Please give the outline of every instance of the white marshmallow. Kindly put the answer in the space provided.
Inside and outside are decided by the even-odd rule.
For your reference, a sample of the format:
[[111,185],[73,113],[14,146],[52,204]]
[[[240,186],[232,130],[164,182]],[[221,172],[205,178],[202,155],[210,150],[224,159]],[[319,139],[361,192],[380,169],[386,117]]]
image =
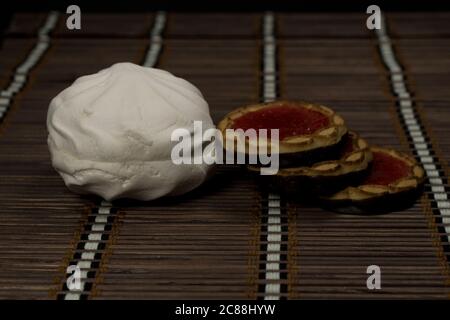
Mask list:
[[190,164],[174,165],[170,157],[172,148],[177,142],[171,142],[171,134],[174,129],[183,128],[193,131],[193,120],[202,120],[204,130],[214,127],[207,103],[198,89],[190,83],[163,70],[143,67],[130,63],[118,63],[95,74],[80,77],[69,87],[61,92],[51,101],[47,115],[48,143],[54,168],[59,172],[68,188],[76,193],[94,193],[108,200],[127,197],[142,200],[150,200],[167,195],[176,195],[185,193],[199,186],[206,178],[211,167],[205,164]]

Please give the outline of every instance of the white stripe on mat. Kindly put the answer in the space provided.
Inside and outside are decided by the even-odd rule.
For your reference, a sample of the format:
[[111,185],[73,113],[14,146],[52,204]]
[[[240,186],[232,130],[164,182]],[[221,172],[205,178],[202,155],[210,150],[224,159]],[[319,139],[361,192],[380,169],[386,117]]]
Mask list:
[[111,203],[106,201],[102,201],[98,209],[95,220],[92,225],[91,229],[88,234],[88,239],[85,243],[80,259],[77,263],[77,267],[79,267],[81,271],[80,278],[80,283],[81,285],[79,290],[72,290],[64,295],[64,300],[79,300],[84,290],[85,283],[88,279],[88,271],[91,267],[92,263],[95,258],[96,251],[98,250],[107,221],[108,217],[111,213],[112,205]]
[[[64,299],[67,300],[80,300],[84,286],[84,284],[87,279],[87,272],[86,270],[91,268],[91,264],[95,257],[95,250],[97,250],[104,231],[108,216],[111,212],[112,204],[106,201],[102,201],[88,237],[82,252],[80,261],[77,263],[78,267],[82,270],[81,275],[81,288],[80,292],[72,291],[65,294]],[[154,67],[158,60],[162,47],[162,41],[161,34],[165,27],[166,19],[166,13],[161,11],[156,14],[154,23],[151,31],[149,47],[143,66],[150,67]]]
[[162,33],[165,27],[166,21],[166,13],[162,11],[158,11],[155,17],[155,21],[150,35],[150,46],[143,64],[143,66],[148,67],[154,67],[158,60],[163,44]]
[[391,86],[397,98],[400,113],[406,127],[406,129],[412,140],[414,148],[418,155],[419,159],[422,164],[429,179],[432,194],[438,208],[443,221],[447,237],[450,237],[450,204],[448,195],[445,191],[444,176],[437,170],[437,166],[434,158],[431,154],[432,147],[425,140],[426,135],[420,127],[419,120],[414,111],[410,92],[408,90],[404,73],[395,55],[392,43],[387,31],[387,24],[383,14],[381,17],[381,28],[376,30],[377,37],[382,58],[390,73]]
[[44,23],[39,29],[37,35],[37,43],[24,60],[15,70],[11,80],[7,87],[0,92],[0,120],[3,118],[10,107],[14,96],[22,90],[26,83],[29,72],[39,62],[50,45],[50,39],[49,35],[56,25],[59,17],[59,13],[54,11],[53,11],[48,14]]
[[[271,192],[268,196],[267,246],[267,256],[265,264],[265,279],[272,281],[265,284],[264,300],[280,300],[281,286],[279,282],[280,278],[281,242],[281,222],[280,195]],[[275,100],[277,96],[276,54],[276,39],[274,31],[275,23],[275,18],[273,12],[266,12],[263,18],[263,98],[264,102],[270,102]]]

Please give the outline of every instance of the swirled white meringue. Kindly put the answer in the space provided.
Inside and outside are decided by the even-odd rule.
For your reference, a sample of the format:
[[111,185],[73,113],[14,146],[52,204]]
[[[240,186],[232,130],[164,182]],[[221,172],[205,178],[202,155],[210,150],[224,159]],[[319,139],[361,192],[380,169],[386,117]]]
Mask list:
[[96,194],[107,200],[122,198],[132,198],[142,200],[150,200],[167,195],[177,195],[190,191],[198,186],[206,179],[210,167],[206,164],[187,164],[175,165],[171,159],[171,149],[176,142],[171,142],[171,134],[174,129],[181,128],[192,130],[193,121],[201,120],[205,129],[213,127],[207,103],[198,89],[187,81],[160,69],[148,68],[130,63],[118,63],[95,74],[80,77],[69,87],[61,92],[51,101],[47,115],[48,143],[54,168],[59,172],[68,188],[74,192]]

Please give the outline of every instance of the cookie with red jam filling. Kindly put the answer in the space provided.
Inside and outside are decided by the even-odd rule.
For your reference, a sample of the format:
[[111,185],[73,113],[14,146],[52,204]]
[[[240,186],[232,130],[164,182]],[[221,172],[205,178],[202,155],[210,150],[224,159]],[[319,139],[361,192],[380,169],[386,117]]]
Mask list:
[[[309,166],[317,162],[336,158],[342,148],[347,131],[343,118],[327,107],[310,103],[293,101],[278,101],[274,102],[247,106],[234,110],[218,123],[218,128],[222,134],[224,149],[235,154],[243,152],[247,160],[251,155],[257,156],[260,150],[271,153],[275,152],[273,146],[274,140],[271,135],[271,129],[279,129],[279,146],[278,150],[280,167]],[[253,128],[259,135],[260,129],[267,129],[267,137],[258,135],[258,139],[254,140],[246,138],[244,150],[237,150],[237,139],[234,135],[229,136],[225,133],[229,129],[246,131]]]
[[[363,181],[369,171],[372,159],[372,153],[367,142],[356,133],[351,131],[344,138],[344,143],[336,159],[318,162],[310,166],[299,166],[280,169],[276,175],[272,176],[261,176],[261,180],[264,180],[272,191],[276,191],[289,196],[294,199],[303,200],[307,197],[321,195],[328,195],[336,192],[348,186],[357,185]],[[247,166],[251,171],[259,173],[260,168],[253,166]]]
[[394,211],[404,209],[413,205],[422,192],[425,179],[425,173],[422,167],[411,157],[395,150],[378,147],[371,147],[373,158],[372,164],[368,174],[359,186],[350,186],[330,196],[322,198],[323,205],[328,208],[339,212],[348,213],[380,213]]

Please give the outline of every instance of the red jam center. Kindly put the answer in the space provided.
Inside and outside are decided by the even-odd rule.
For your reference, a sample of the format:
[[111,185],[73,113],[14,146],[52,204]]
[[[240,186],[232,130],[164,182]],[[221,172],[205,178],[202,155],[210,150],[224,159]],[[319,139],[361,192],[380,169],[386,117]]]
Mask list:
[[262,129],[279,129],[279,138],[281,140],[287,137],[309,134],[313,133],[329,124],[329,119],[324,115],[317,111],[305,108],[299,108],[290,106],[283,106],[266,108],[256,111],[247,113],[234,121],[233,128],[246,130],[252,128],[257,130]]
[[410,173],[410,167],[403,161],[399,159],[393,157],[383,152],[373,152],[373,158],[372,167],[369,175],[364,182],[364,184],[387,185],[409,175]]

